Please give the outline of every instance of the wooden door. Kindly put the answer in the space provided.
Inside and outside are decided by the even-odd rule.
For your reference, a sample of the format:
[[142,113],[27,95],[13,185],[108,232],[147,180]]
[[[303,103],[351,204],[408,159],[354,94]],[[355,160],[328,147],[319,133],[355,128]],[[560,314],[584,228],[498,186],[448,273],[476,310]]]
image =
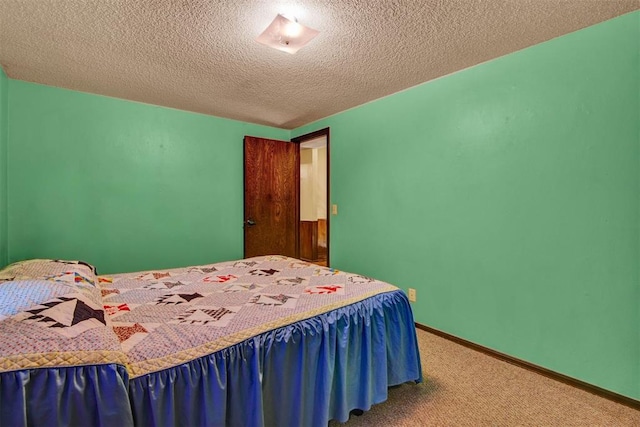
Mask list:
[[278,254],[297,258],[298,225],[299,215],[298,201],[299,193],[299,147],[296,143],[245,136],[244,142],[244,258],[262,255]]

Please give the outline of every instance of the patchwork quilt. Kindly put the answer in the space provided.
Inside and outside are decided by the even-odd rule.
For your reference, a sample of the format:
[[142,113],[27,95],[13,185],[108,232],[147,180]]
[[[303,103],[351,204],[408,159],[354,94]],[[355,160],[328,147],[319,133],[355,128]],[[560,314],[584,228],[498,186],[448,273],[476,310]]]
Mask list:
[[242,260],[176,269],[98,276],[90,265],[74,261],[33,260],[15,264],[0,272],[0,371],[18,369],[104,363],[119,363],[126,366],[131,378],[172,367],[226,348],[262,333],[342,307],[385,292],[398,291],[396,287],[367,277],[318,266],[295,259],[281,256],[266,256]]
[[78,261],[30,260],[13,264],[0,272],[0,372],[30,368],[113,363],[126,364],[126,358],[116,334],[111,327],[105,314],[97,277],[92,266]]

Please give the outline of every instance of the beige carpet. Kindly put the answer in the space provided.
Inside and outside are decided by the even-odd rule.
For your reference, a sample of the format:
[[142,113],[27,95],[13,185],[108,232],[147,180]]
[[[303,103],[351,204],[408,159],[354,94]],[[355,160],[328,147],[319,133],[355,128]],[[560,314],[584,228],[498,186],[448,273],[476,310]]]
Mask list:
[[348,427],[365,426],[501,426],[636,426],[640,426],[640,411],[616,403],[496,359],[421,330],[417,330],[423,368],[428,380],[420,385],[409,383],[389,389],[388,401],[377,405],[361,416],[354,416],[345,424],[330,422],[329,427],[344,425]]

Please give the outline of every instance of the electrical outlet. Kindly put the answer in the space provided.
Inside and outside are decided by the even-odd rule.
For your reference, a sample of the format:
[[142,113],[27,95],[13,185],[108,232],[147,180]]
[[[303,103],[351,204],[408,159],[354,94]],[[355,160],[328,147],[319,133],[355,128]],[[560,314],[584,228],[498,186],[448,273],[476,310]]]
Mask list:
[[417,297],[416,292],[416,290],[412,288],[409,288],[408,291],[408,298],[410,302],[416,302]]

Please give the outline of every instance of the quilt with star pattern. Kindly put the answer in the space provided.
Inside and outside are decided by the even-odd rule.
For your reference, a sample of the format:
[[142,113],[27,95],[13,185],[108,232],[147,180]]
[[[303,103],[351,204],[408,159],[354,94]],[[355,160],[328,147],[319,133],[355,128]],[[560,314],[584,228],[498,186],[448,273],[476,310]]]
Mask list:
[[127,358],[129,373],[132,378],[171,367],[215,352],[260,334],[364,299],[385,292],[396,291],[397,287],[360,275],[347,273],[282,256],[265,256],[194,267],[103,276],[99,278],[105,312]]
[[131,378],[173,367],[231,346],[265,332],[339,308],[382,293],[397,291],[396,287],[368,277],[319,266],[285,256],[264,256],[248,259],[174,269],[98,276],[91,265],[77,261],[33,260],[15,263],[0,272],[0,372],[31,368],[113,363],[125,365]]
[[117,363],[126,365],[126,356],[105,312],[98,280],[92,265],[77,261],[45,260],[30,260],[13,264],[0,271],[0,372],[31,368]]

